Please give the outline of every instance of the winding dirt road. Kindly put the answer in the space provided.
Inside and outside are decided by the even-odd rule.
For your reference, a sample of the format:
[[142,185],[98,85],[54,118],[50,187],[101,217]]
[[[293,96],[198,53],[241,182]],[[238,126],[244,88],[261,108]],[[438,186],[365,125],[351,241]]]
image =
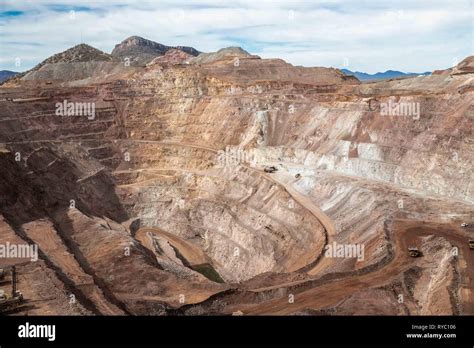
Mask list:
[[[395,224],[394,239],[393,238],[395,255],[391,262],[376,270],[362,275],[345,275],[341,278],[332,280],[300,292],[294,291],[294,303],[288,303],[288,296],[249,306],[242,310],[245,314],[256,315],[268,314],[279,315],[291,314],[306,309],[322,309],[336,304],[345,298],[361,290],[387,285],[422,259],[411,259],[406,252],[408,246],[412,244],[415,239],[423,236],[432,235],[443,237],[459,248],[461,262],[471,266],[467,266],[463,269],[464,277],[461,286],[466,292],[469,288],[469,283],[474,277],[474,271],[471,265],[474,265],[474,253],[468,249],[465,236],[454,233],[452,226],[440,225],[427,225],[420,228],[415,221],[408,220],[397,220]],[[467,291],[462,302],[463,313],[472,313],[474,309],[474,300],[472,291]],[[289,284],[274,285],[279,288],[291,285],[303,284],[308,281],[303,281]]]
[[[463,313],[474,313],[474,299],[470,284],[474,279],[474,252],[470,250],[466,242],[468,235],[451,224],[437,224],[419,221],[394,219],[394,230],[390,232],[393,249],[392,259],[384,259],[378,264],[370,266],[366,273],[346,272],[339,277],[317,284],[317,262],[307,272],[311,277],[298,281],[274,284],[269,287],[250,290],[256,293],[262,293],[281,288],[294,288],[295,302],[290,304],[286,296],[254,304],[229,306],[228,311],[240,310],[247,314],[261,315],[265,314],[280,315],[285,315],[308,309],[321,309],[336,305],[337,303],[361,290],[380,287],[391,283],[405,271],[417,264],[421,260],[408,257],[406,250],[416,239],[424,236],[433,235],[444,238],[460,249],[457,263],[461,265],[462,281],[460,285],[461,291],[461,305]],[[312,202],[311,198],[302,194],[295,189],[290,181],[277,180],[276,175],[267,174],[262,170],[242,163],[242,166],[257,173],[285,190],[295,201],[317,218],[325,229],[329,241],[337,233],[336,229],[332,220],[316,205]],[[159,144],[166,146],[181,146],[195,148],[216,153],[217,149],[186,143],[151,141],[143,140],[138,142]],[[192,248],[183,244],[182,249],[191,254],[198,253]],[[173,243],[182,243],[174,236],[166,236],[173,239]]]
[[198,247],[171,233],[161,230],[163,229],[152,227],[144,227],[139,229],[136,233],[135,238],[139,240],[145,245],[145,239],[148,239],[148,233],[155,234],[159,236],[164,237],[172,246],[176,248],[179,252],[186,260],[191,265],[198,265],[207,263],[211,263],[211,259]]

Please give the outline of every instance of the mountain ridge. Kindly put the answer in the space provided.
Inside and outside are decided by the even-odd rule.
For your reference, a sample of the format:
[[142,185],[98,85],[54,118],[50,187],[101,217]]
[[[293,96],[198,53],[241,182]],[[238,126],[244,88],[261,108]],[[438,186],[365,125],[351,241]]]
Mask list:
[[357,77],[360,81],[369,80],[376,80],[396,78],[407,77],[411,77],[421,75],[429,75],[432,73],[430,72],[418,73],[414,73],[410,72],[406,73],[401,71],[393,70],[389,69],[384,72],[379,72],[372,74],[367,73],[358,71],[352,71],[348,69],[340,69],[344,74]]
[[131,65],[145,65],[157,57],[162,56],[168,51],[172,49],[176,49],[191,55],[194,56],[198,56],[201,52],[192,47],[186,46],[168,46],[136,35],[127,38],[115,46],[111,53],[112,56],[117,58],[124,59],[129,58]]
[[1,70],[0,73],[0,83],[4,82],[5,81],[18,74],[20,73],[8,70]]

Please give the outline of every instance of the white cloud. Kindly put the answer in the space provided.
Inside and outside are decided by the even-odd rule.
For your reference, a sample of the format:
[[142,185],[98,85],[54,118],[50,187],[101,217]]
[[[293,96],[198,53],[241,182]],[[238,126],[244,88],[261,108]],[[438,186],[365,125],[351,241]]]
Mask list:
[[[0,22],[0,69],[25,70],[51,55],[66,49],[83,41],[110,53],[116,43],[131,35],[138,35],[169,45],[189,45],[203,51],[212,51],[226,46],[237,45],[264,57],[279,57],[297,65],[342,67],[344,60],[349,59],[349,69],[371,72],[393,69],[418,72],[449,67],[456,60],[474,54],[474,44],[472,0],[460,0],[453,2],[437,0],[413,1],[409,0],[361,1],[328,0],[324,1],[240,0],[228,1],[210,0],[188,1],[180,0],[132,1],[128,0],[102,1],[83,0],[67,1],[54,0],[32,1],[2,0]],[[14,67],[15,57],[22,57],[22,68]],[[75,20],[69,18],[68,9],[75,9]],[[23,11],[21,15],[7,16],[8,11]]]

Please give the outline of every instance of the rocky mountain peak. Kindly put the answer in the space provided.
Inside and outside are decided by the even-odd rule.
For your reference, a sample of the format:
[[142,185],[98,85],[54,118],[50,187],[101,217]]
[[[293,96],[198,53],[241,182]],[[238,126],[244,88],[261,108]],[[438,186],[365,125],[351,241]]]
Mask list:
[[168,50],[168,46],[149,40],[139,36],[131,36],[122,41],[121,43],[117,44],[111,53],[114,56],[122,56],[130,52],[137,52],[141,51],[144,53],[154,53],[158,55],[163,55]]
[[454,67],[453,72],[455,74],[463,74],[474,73],[474,56],[471,56],[467,57]]
[[182,46],[167,46],[139,36],[131,36],[115,46],[115,47],[111,53],[112,56],[120,58],[129,58],[132,64],[143,65],[148,63],[158,56],[161,56],[171,49],[176,49],[196,57],[200,52],[192,47]]
[[90,61],[111,61],[115,59],[112,56],[93,47],[89,45],[82,43],[60,53],[54,55],[46,59],[42,64],[65,63],[87,62]]

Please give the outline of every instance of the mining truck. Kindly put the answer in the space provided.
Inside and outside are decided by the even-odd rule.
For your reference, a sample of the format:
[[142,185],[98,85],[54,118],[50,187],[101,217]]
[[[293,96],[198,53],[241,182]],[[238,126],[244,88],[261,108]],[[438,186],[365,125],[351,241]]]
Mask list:
[[420,250],[418,248],[414,247],[409,247],[408,249],[408,253],[410,257],[415,257],[413,258],[420,257],[422,255]]
[[461,223],[461,227],[465,228],[469,227],[469,224],[467,223]]
[[472,239],[468,241],[468,244],[470,249],[474,249],[474,239]]
[[264,167],[264,172],[269,173],[273,173],[277,171],[277,168],[273,166],[266,166],[268,167]]
[[[16,267],[12,265],[11,270],[11,294],[7,294],[4,290],[0,290],[0,312],[13,307],[23,302],[23,294],[17,290],[17,276]],[[4,273],[6,269],[2,269]]]

